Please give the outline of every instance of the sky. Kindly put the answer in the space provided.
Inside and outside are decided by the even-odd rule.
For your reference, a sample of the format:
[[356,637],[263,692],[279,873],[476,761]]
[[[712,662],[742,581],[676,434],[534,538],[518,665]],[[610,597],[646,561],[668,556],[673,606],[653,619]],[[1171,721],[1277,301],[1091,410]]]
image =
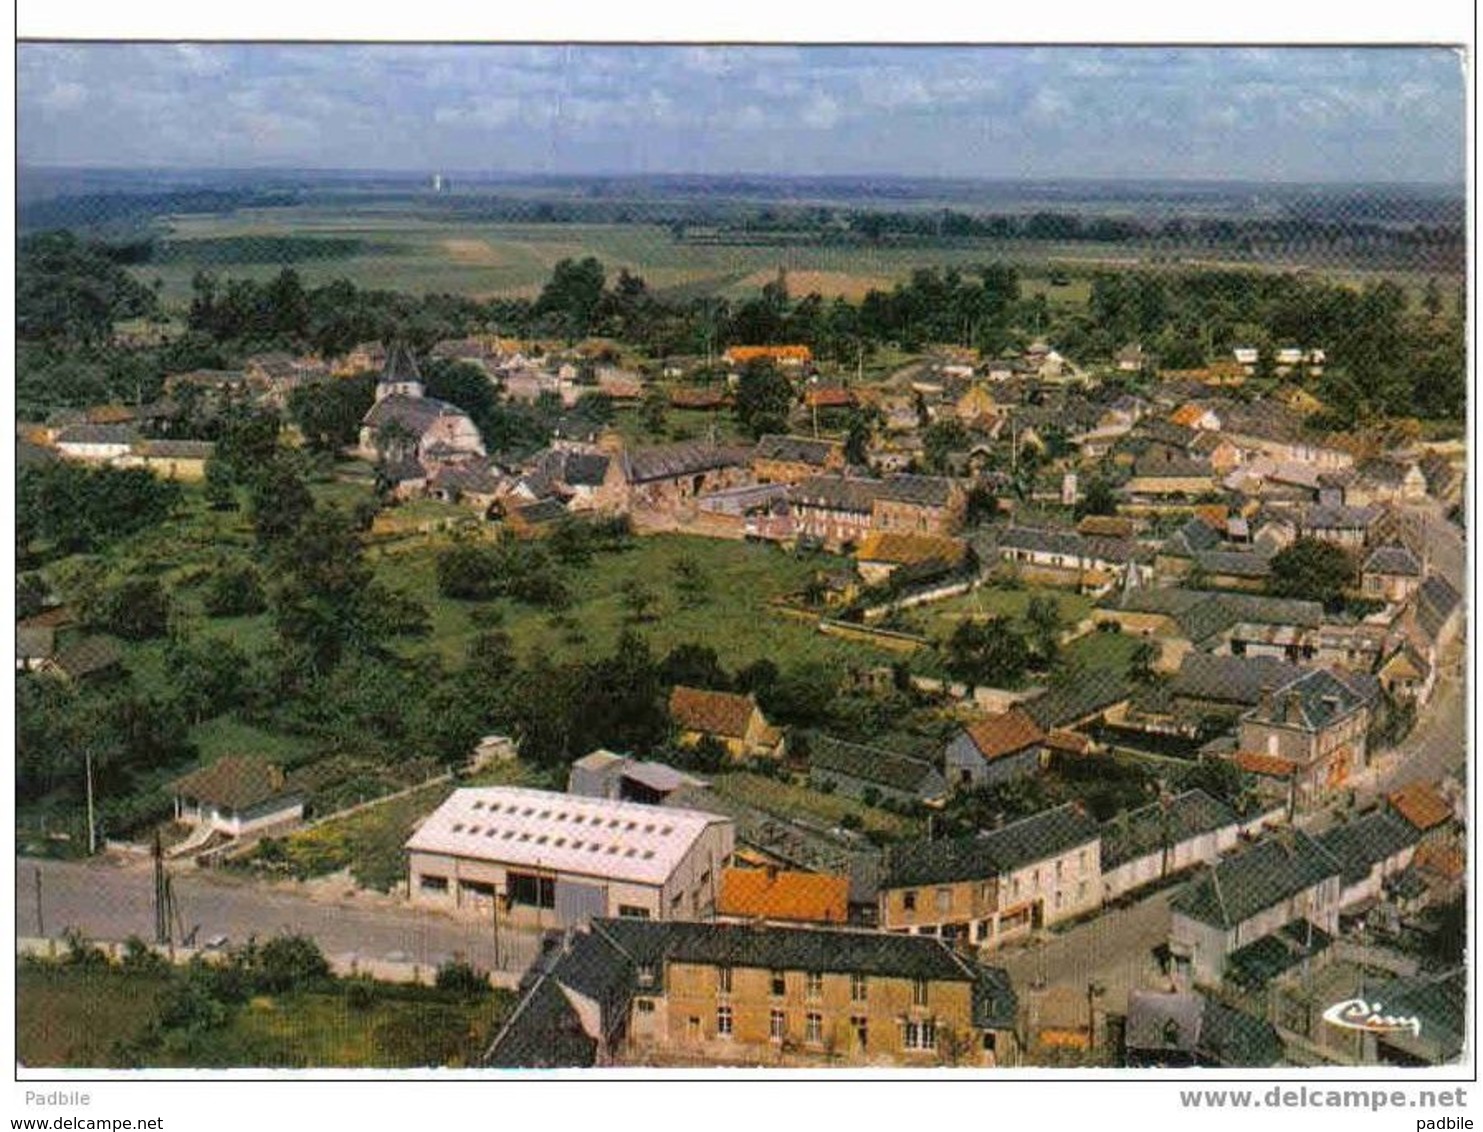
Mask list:
[[1465,169],[1465,89],[1460,55],[1444,48],[674,47],[461,45],[69,44],[24,43],[18,57],[18,152],[23,165],[178,168],[302,168],[541,174],[726,173],[1052,179],[1166,179],[1353,182],[1463,182]]

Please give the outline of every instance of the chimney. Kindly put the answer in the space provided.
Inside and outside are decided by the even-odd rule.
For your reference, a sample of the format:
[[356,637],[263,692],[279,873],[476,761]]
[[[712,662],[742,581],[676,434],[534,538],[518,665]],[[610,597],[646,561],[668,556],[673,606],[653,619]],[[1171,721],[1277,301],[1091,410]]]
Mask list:
[[1284,719],[1287,723],[1297,725],[1303,722],[1302,697],[1298,692],[1289,692],[1285,697]]
[[1263,684],[1260,690],[1258,707],[1260,717],[1270,719],[1273,715],[1273,705],[1274,687],[1269,684]]

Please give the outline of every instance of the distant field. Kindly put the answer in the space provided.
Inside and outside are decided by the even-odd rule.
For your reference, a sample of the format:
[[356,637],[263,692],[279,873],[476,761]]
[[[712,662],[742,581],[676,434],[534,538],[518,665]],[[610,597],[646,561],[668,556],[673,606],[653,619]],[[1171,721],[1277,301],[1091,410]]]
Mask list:
[[[1053,303],[1083,305],[1088,297],[1087,273],[1102,268],[1157,265],[1137,249],[1087,243],[988,241],[944,247],[756,246],[677,242],[664,226],[649,224],[522,224],[449,220],[390,205],[342,210],[316,206],[242,210],[231,214],[175,216],[161,222],[161,235],[170,242],[169,259],[132,269],[144,281],[162,280],[165,305],[178,311],[189,301],[191,277],[199,270],[266,280],[285,265],[271,258],[274,248],[293,249],[284,255],[310,286],[346,277],[359,286],[422,293],[448,292],[479,297],[534,297],[560,259],[596,256],[614,277],[621,268],[642,275],[653,290],[677,301],[716,293],[734,299],[753,295],[783,269],[795,298],[811,292],[858,301],[870,288],[889,288],[921,267],[971,267],[997,261],[1020,265],[1025,294],[1044,292]],[[1266,264],[1275,269],[1299,267],[1352,282],[1364,282],[1380,274],[1310,263]],[[1185,264],[1207,267],[1252,267],[1202,250],[1182,257]],[[1425,282],[1423,274],[1390,273],[1416,295]],[[1068,278],[1064,285],[1051,287],[1047,277],[1052,266]],[[264,258],[254,256],[250,240],[263,239]],[[322,241],[324,254],[309,254],[314,241]]]

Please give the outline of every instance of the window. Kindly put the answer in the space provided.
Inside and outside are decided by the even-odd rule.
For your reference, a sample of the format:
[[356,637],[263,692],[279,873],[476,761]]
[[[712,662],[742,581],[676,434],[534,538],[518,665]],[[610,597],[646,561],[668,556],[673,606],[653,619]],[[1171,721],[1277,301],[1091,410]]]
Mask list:
[[555,907],[554,890],[554,878],[511,872],[509,876],[509,903],[549,909]]
[[648,920],[651,916],[650,909],[640,906],[620,904],[618,910],[618,914],[620,918]]
[[637,998],[635,1001],[635,1009],[638,1014],[652,1014],[655,1008],[653,1000],[646,998]]
[[1077,890],[1077,895],[1078,901],[1084,901],[1087,893],[1087,882],[1083,881],[1078,883]]
[[935,1049],[935,1022],[930,1020],[909,1020],[903,1023],[903,1045],[905,1049],[919,1051]]
[[[639,986],[648,986],[653,985],[655,978],[655,970],[653,966],[648,964],[640,964],[636,970],[636,980]],[[698,1026],[698,1018],[696,1021]]]
[[1083,872],[1087,869],[1087,851],[1083,849],[1078,853],[1078,869]]
[[808,998],[815,1000],[822,997],[823,989],[823,973],[811,971],[806,973],[806,993]]
[[687,1031],[689,1039],[693,1042],[699,1040],[701,1028],[701,1020],[699,1016],[689,1016],[687,1022]]
[[863,1002],[867,1000],[868,990],[867,975],[855,973],[850,976],[850,993],[851,1001],[858,1002]]
[[717,1008],[716,1028],[718,1036],[728,1038],[732,1036],[733,1030],[733,1019],[732,1008],[728,1005],[724,1005]]
[[947,912],[951,910],[952,904],[952,892],[951,888],[943,887],[935,890],[935,907],[938,912]]
[[718,992],[728,994],[733,990],[732,968],[725,966],[717,968],[718,984]]
[[1018,877],[1014,877],[1011,882],[1011,894],[1012,898],[1018,898],[1020,894],[1020,881]]
[[868,1045],[868,1020],[866,1016],[860,1015],[851,1016],[850,1023],[857,1049],[862,1050],[866,1049]]
[[913,912],[916,910],[917,894],[916,890],[908,890],[902,894],[902,906],[904,911],[909,912]]
[[785,1012],[779,1009],[774,1009],[770,1011],[769,1022],[769,1036],[771,1041],[781,1043],[786,1039],[786,1017]]
[[991,924],[989,920],[979,921],[976,926],[975,933],[975,939],[978,941],[983,941],[987,939],[990,933]]
[[805,1042],[814,1045],[823,1044],[823,1019],[821,1014],[816,1012],[808,1012],[805,1018]]
[[420,887],[423,892],[447,893],[449,886],[448,877],[424,874],[420,878]]
[[1038,891],[1040,889],[1041,881],[1040,870],[1038,867],[1033,870],[1031,884],[1032,884],[1032,888]]
[[923,1006],[927,1005],[928,997],[928,983],[926,979],[918,978],[913,980],[912,991],[912,1004],[915,1006]]
[[1061,910],[1063,903],[1063,893],[1059,890],[1057,890],[1054,895],[1054,906],[1057,911]]
[[991,885],[986,882],[980,884],[979,889],[979,901],[986,904],[991,900]]
[[1055,864],[1055,877],[1057,881],[1062,880],[1064,873],[1064,862],[1061,860],[1057,860]]
[[785,972],[778,970],[771,971],[770,982],[770,988],[772,996],[777,997],[783,997],[786,992],[786,979]]

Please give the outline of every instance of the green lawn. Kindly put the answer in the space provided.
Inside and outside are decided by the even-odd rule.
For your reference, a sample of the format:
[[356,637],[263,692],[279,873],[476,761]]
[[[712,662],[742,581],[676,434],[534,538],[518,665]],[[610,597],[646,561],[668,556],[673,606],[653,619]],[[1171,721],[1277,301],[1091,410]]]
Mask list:
[[[656,535],[635,539],[629,550],[595,556],[588,566],[565,568],[574,604],[558,614],[505,599],[493,602],[521,657],[543,655],[557,660],[593,657],[610,651],[625,626],[641,631],[659,656],[680,643],[699,642],[714,648],[725,666],[734,669],[766,657],[785,667],[797,662],[878,663],[888,654],[820,634],[810,625],[782,617],[766,608],[769,599],[800,589],[815,570],[836,564],[827,556],[799,560],[770,546],[681,535]],[[433,635],[411,647],[434,651],[451,662],[460,659],[476,631],[468,616],[477,604],[448,601],[437,596],[435,569],[437,541],[430,539],[424,548],[379,558],[377,577],[425,602],[432,615]],[[709,580],[708,601],[688,608],[672,589],[674,564],[687,557],[695,561]],[[649,620],[632,625],[621,598],[624,584],[638,580],[659,596]]]
[[941,640],[947,638],[962,619],[1006,616],[1025,626],[1025,614],[1031,599],[1035,597],[1051,597],[1057,602],[1063,625],[1069,628],[1088,616],[1093,605],[1091,598],[1062,590],[1035,587],[1013,590],[984,586],[973,591],[907,611],[907,616],[916,621],[927,634]]

